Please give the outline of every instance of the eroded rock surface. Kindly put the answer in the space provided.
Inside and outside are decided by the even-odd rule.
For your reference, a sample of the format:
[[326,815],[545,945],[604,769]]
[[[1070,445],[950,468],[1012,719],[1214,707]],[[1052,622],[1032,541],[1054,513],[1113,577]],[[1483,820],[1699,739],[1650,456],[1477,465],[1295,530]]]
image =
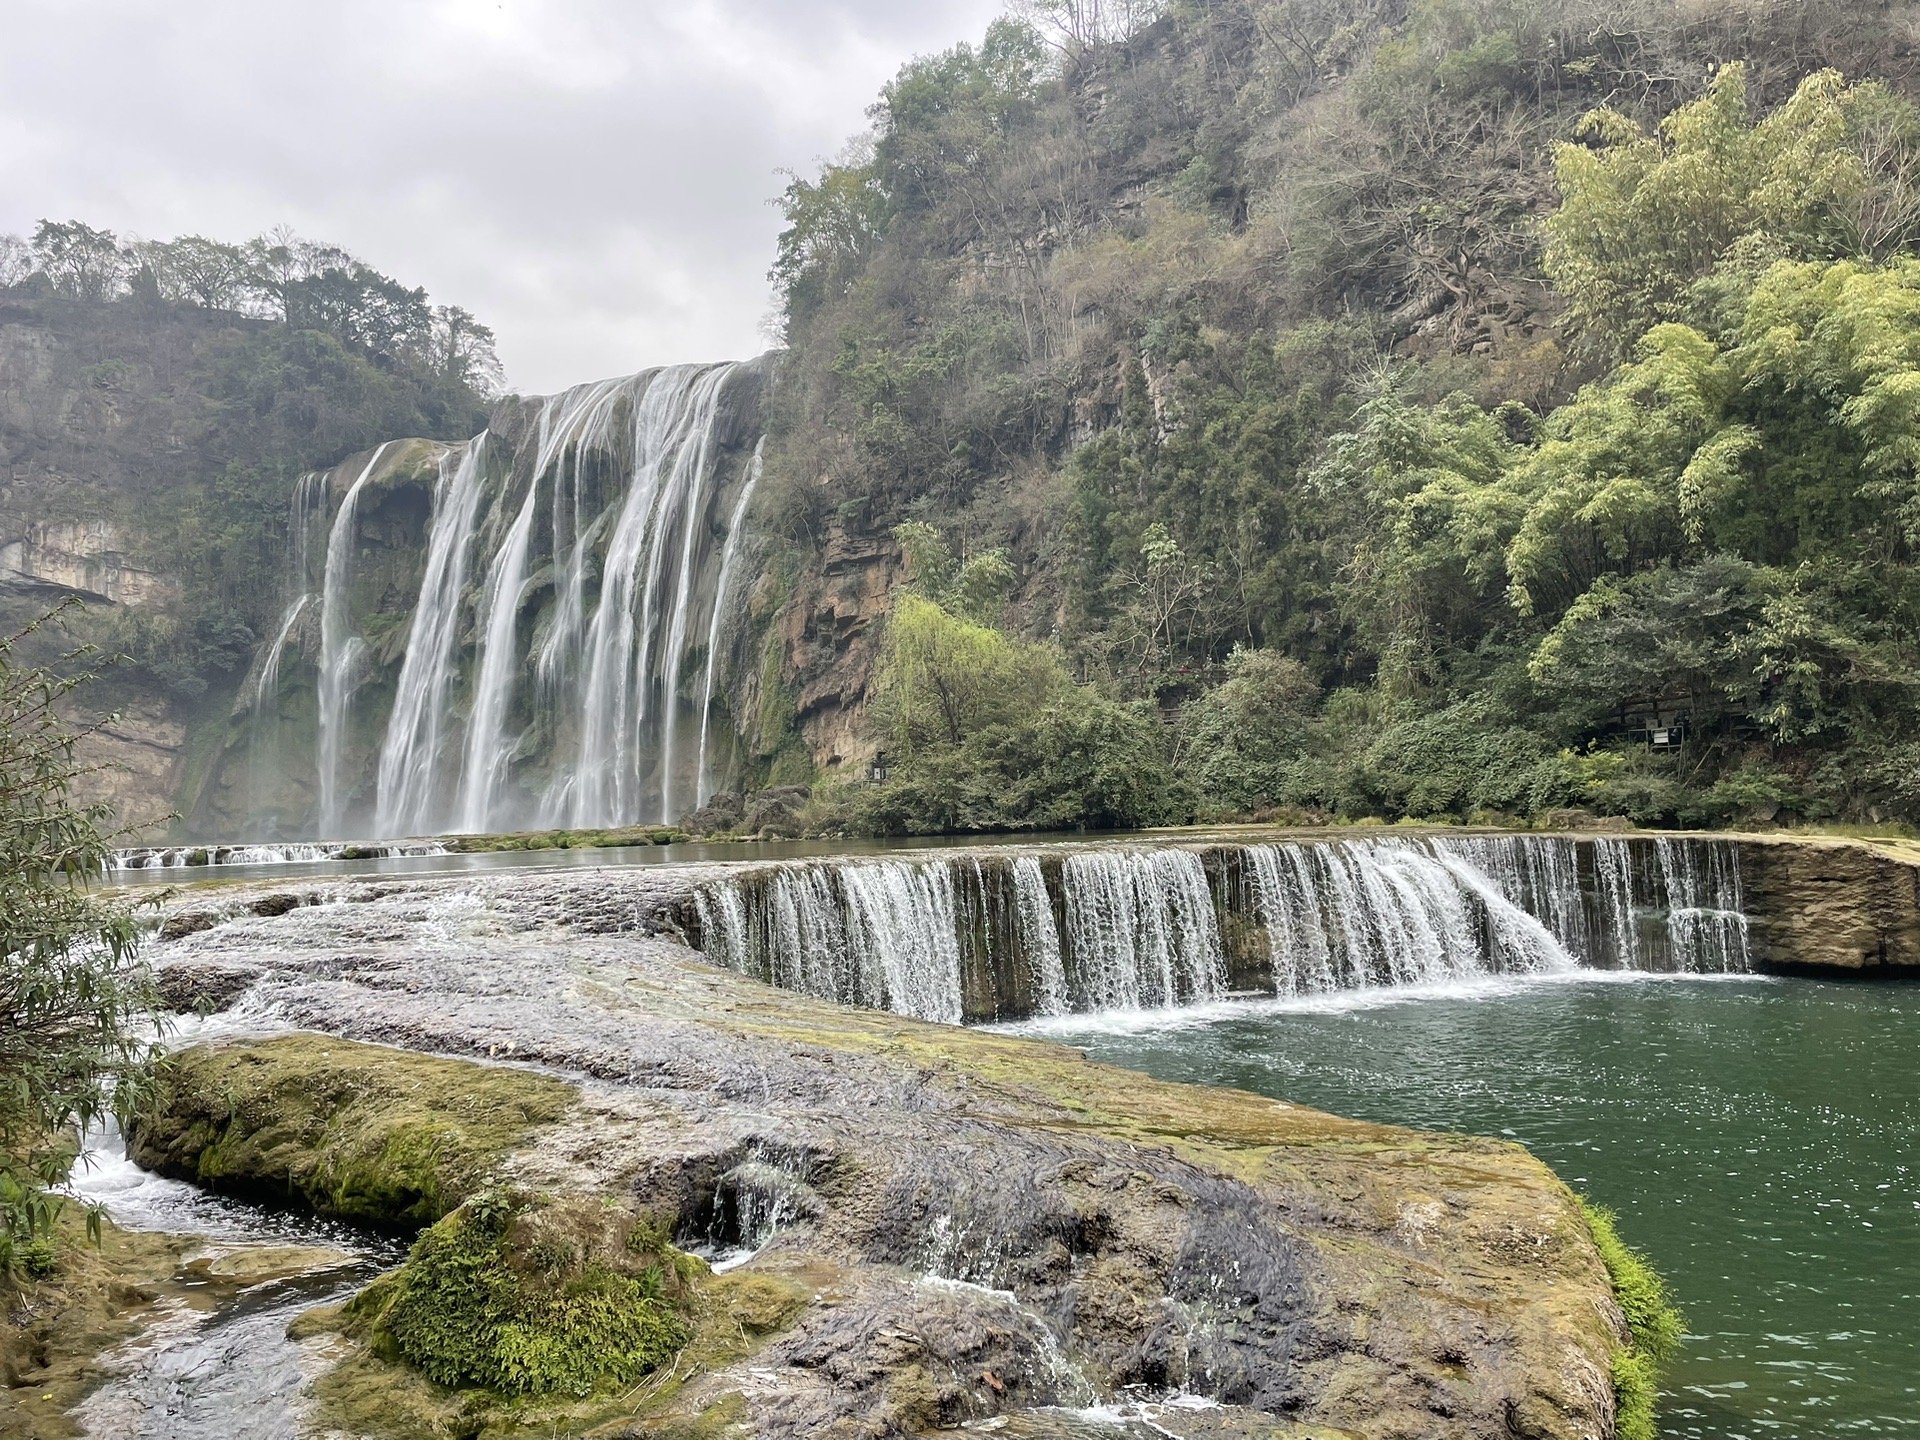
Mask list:
[[1756,917],[1763,965],[1770,969],[1848,974],[1920,976],[1920,846],[1909,842],[1862,843],[1839,839],[1742,837],[1739,844],[1748,910]]
[[385,1046],[537,1066],[569,1076],[581,1097],[506,1162],[513,1182],[550,1191],[611,1194],[669,1219],[678,1245],[759,1252],[728,1280],[757,1276],[806,1299],[744,1354],[718,1356],[633,1401],[633,1418],[604,1432],[643,1434],[705,1414],[728,1434],[872,1436],[918,1432],[1006,1414],[1029,1426],[1046,1406],[1180,1392],[1212,1399],[1211,1433],[1303,1434],[1309,1425],[1364,1436],[1602,1436],[1612,1433],[1608,1356],[1624,1335],[1601,1262],[1567,1190],[1519,1146],[1350,1122],[1238,1092],[1180,1087],[1088,1063],[1072,1049],[817,1003],[716,970],[649,926],[687,882],[679,873],[609,871],[320,886],[286,914],[261,915],[235,893],[218,923],[157,946],[157,965],[257,968],[252,988],[209,1027],[225,1038],[297,1027]]

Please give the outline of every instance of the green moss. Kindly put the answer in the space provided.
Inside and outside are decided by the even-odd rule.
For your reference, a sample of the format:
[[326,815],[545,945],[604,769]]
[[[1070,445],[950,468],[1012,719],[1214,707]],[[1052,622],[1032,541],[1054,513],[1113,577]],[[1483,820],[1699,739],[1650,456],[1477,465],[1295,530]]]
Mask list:
[[589,848],[614,848],[682,843],[688,838],[682,831],[656,826],[636,826],[610,829],[507,833],[446,837],[445,842],[449,849],[458,853],[480,853],[505,851]]
[[691,1294],[675,1252],[658,1238],[665,1228],[600,1202],[538,1200],[520,1192],[490,1187],[421,1235],[401,1272],[357,1297],[348,1310],[381,1345],[443,1387],[474,1386],[505,1395],[588,1395],[604,1384],[626,1385],[671,1359],[693,1336],[685,1313]]
[[1684,1319],[1673,1304],[1665,1282],[1641,1254],[1627,1245],[1618,1233],[1615,1213],[1576,1195],[1608,1274],[1630,1332],[1630,1345],[1613,1354],[1611,1371],[1616,1403],[1616,1434],[1619,1440],[1656,1440],[1659,1433],[1656,1412],[1662,1371],[1677,1350],[1684,1334]]
[[386,1227],[409,1229],[432,1223],[463,1202],[536,1127],[558,1121],[575,1103],[576,1091],[562,1081],[526,1072],[310,1036],[291,1036],[258,1043],[194,1047],[169,1059],[152,1110],[138,1121],[131,1138],[132,1155],[144,1166],[233,1193],[303,1201],[321,1213]]

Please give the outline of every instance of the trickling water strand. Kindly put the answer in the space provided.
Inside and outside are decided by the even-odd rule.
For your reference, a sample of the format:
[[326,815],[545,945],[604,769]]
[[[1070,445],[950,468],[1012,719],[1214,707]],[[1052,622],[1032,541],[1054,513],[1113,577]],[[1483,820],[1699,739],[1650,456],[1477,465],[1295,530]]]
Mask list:
[[754,491],[761,477],[765,442],[764,438],[756,445],[749,467],[748,476],[729,521],[707,635],[705,675],[701,707],[698,754],[696,768],[696,806],[704,806],[712,793],[708,767],[709,731],[718,664],[719,645],[733,571],[744,528],[745,517]]
[[252,706],[256,723],[277,695],[283,655],[295,623],[313,599],[309,570],[312,521],[325,507],[327,472],[309,472],[299,477],[291,491],[288,522],[289,555],[284,592],[287,597],[281,619],[260,670]]
[[285,648],[295,623],[312,599],[311,593],[303,593],[287,606],[261,667],[255,690],[252,708],[257,719],[264,712],[269,702],[277,696],[280,671]]
[[437,785],[453,669],[454,642],[460,627],[473,532],[483,495],[488,437],[485,432],[442,459],[426,565],[378,767],[376,826],[382,835],[423,832],[435,827]]
[[457,820],[458,828],[469,833],[485,832],[499,824],[499,797],[515,747],[505,736],[505,722],[518,670],[516,627],[526,576],[538,489],[531,485],[516,519],[493,562],[481,608],[485,617],[481,640],[481,662],[468,726]]
[[1028,958],[1034,1015],[1051,1016],[1068,1012],[1067,989],[1060,938],[1042,867],[1036,857],[1025,855],[1016,858],[1011,869],[1015,890],[1017,931],[1021,948]]
[[1743,910],[1737,852],[1724,843],[1660,837],[1654,843],[1666,902],[1669,951],[1682,969],[1738,974],[1750,969],[1748,922]]
[[319,823],[323,833],[337,833],[343,822],[339,797],[339,771],[343,736],[351,690],[351,671],[362,641],[350,631],[351,622],[349,589],[356,538],[357,508],[361,490],[373,474],[389,444],[377,447],[341,502],[327,544],[321,608],[321,651],[319,660],[317,769]]

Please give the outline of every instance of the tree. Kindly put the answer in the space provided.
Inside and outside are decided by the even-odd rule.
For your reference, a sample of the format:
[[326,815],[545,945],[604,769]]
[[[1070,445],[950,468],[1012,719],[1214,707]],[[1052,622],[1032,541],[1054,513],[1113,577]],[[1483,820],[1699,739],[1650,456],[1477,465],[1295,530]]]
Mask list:
[[0,235],[0,288],[7,288],[19,284],[35,271],[35,261],[31,246],[18,235]]
[[1749,113],[1746,66],[1723,66],[1704,97],[1671,113],[1651,135],[1614,109],[1595,110],[1583,123],[1585,142],[1557,145],[1553,159],[1564,202],[1545,224],[1548,243],[1543,263],[1578,324],[1618,353],[1660,321],[1692,318],[1693,288],[1724,261],[1756,268],[1777,259],[1830,260],[1872,254],[1883,257],[1913,238],[1913,108],[1876,84],[1851,88],[1831,69],[1809,76],[1786,103],[1756,122]]
[[469,386],[485,397],[496,394],[502,384],[503,373],[495,351],[495,336],[491,328],[479,322],[472,313],[459,306],[433,306],[427,362],[430,368],[444,379]]
[[128,259],[111,230],[97,230],[77,220],[59,224],[45,219],[38,222],[31,244],[36,264],[58,293],[76,300],[101,301],[116,295],[128,270]]
[[137,1032],[155,1013],[150,979],[138,956],[138,931],[128,911],[97,899],[90,887],[109,859],[105,810],[74,803],[70,787],[84,771],[75,757],[76,733],[61,717],[60,709],[93,675],[76,667],[85,653],[69,654],[58,671],[19,663],[17,648],[38,625],[0,641],[0,1276],[44,1273],[55,1262],[50,1232],[61,1203],[54,1189],[64,1181],[77,1154],[78,1133],[113,1108],[128,1106],[151,1048]]
[[241,247],[190,234],[167,242],[145,242],[133,247],[137,258],[152,272],[161,298],[173,303],[189,302],[211,310],[238,310],[249,292],[249,272],[245,253]]
[[776,259],[768,275],[780,292],[788,317],[809,314],[824,302],[842,295],[891,221],[891,205],[872,168],[870,143],[864,155],[846,162],[825,165],[816,181],[789,172],[787,188],[776,201],[788,224],[779,236]]

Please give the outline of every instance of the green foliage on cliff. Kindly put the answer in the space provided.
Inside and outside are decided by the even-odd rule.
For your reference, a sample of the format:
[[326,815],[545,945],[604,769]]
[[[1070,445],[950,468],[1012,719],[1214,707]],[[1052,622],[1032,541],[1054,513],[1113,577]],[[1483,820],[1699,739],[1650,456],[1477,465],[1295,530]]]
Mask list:
[[128,661],[106,680],[109,702],[142,700],[154,693],[191,703],[237,685],[282,601],[289,498],[294,477],[399,435],[462,440],[484,427],[488,397],[500,379],[490,332],[459,307],[432,306],[424,291],[387,277],[338,248],[279,233],[233,246],[198,236],[131,244],[79,222],[41,222],[31,244],[0,236],[0,298],[10,323],[43,332],[40,402],[61,407],[62,425],[52,438],[0,431],[0,454],[12,467],[11,507],[19,523],[111,521],[132,564],[180,581],[179,602],[124,609],[103,607],[75,623],[86,639]]
[[[780,265],[791,354],[781,376],[767,494],[798,552],[830,522],[949,537],[1012,568],[1005,612],[940,603],[1040,646],[1086,695],[1180,716],[1156,744],[1179,767],[1164,811],[1519,818],[1578,807],[1656,824],[1918,816],[1920,455],[1912,439],[1920,371],[1920,133],[1915,56],[1889,5],[1627,6],[1584,0],[1246,0],[1204,5],[1174,0],[1117,33],[1039,35],[1003,21],[985,43],[914,62],[880,98],[869,140],[789,195]],[[969,776],[1004,797],[1020,788],[953,732],[922,814],[962,825],[1019,823],[1009,806],[958,799]]]
[[663,1232],[604,1200],[546,1201],[499,1186],[482,1191],[420,1236],[404,1268],[357,1296],[350,1311],[377,1341],[441,1386],[477,1387],[508,1395],[588,1395],[603,1384],[626,1385],[666,1363],[691,1340],[689,1280],[699,1264],[669,1248]]
[[75,757],[76,734],[60,712],[91,678],[74,655],[62,674],[17,664],[15,636],[0,639],[0,1283],[45,1275],[58,1260],[52,1235],[63,1202],[50,1191],[64,1183],[77,1154],[80,1130],[135,1099],[150,1050],[139,1029],[156,1011],[149,977],[138,957],[138,931],[130,914],[90,893],[110,851],[102,812],[73,804],[68,792],[83,769]]
[[1013,574],[1003,553],[993,550],[960,562],[930,526],[908,523],[895,533],[908,559],[916,587],[896,600],[873,684],[872,721],[883,739],[890,772],[883,782],[862,791],[847,820],[857,828],[879,833],[933,833],[967,830],[1038,830],[1153,825],[1180,818],[1188,807],[1178,794],[1155,712],[1074,683],[1058,648],[1012,636],[994,624]]

